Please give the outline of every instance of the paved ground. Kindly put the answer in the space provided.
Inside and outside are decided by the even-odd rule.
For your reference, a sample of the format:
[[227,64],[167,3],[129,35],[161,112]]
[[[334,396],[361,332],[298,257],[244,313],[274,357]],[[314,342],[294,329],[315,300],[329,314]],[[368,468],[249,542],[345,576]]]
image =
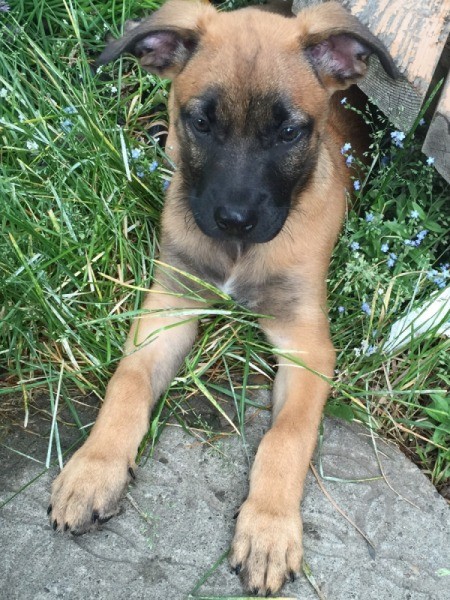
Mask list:
[[[165,430],[154,455],[139,471],[138,483],[130,489],[129,499],[124,499],[122,514],[103,526],[101,531],[78,538],[54,534],[45,518],[50,483],[57,470],[42,474],[42,465],[1,447],[0,504],[29,482],[29,486],[5,505],[0,512],[0,599],[10,600],[99,599],[112,600],[134,599],[171,600],[186,599],[199,580],[227,549],[233,533],[233,515],[245,495],[248,472],[248,464],[241,440],[235,437],[220,441],[214,448],[201,445],[177,427],[171,426]],[[323,481],[326,488],[336,502],[369,538],[375,547],[374,553],[360,534],[338,512],[321,490],[312,474],[308,478],[303,506],[305,557],[326,600],[450,600],[450,576],[438,576],[439,569],[450,569],[450,512],[447,505],[424,476],[398,451],[380,442],[381,460],[387,477],[396,493],[382,479],[357,483]],[[379,475],[379,470],[370,439],[364,429],[333,420],[326,420],[322,460],[324,475],[345,479],[358,479]],[[196,597],[243,596],[238,580],[224,561],[196,593]],[[45,461],[46,439],[37,435],[26,435],[16,430],[3,442],[7,445]],[[319,597],[304,576],[283,589],[282,598],[314,600]],[[253,415],[246,434],[250,456],[268,424],[268,413],[260,412]],[[64,434],[66,445],[71,441],[71,434]]]

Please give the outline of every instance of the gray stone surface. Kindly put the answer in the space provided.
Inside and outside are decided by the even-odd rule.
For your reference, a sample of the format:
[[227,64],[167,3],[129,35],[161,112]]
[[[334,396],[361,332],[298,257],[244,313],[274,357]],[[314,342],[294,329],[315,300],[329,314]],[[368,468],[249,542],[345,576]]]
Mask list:
[[[3,507],[0,513],[0,598],[5,600],[104,599],[185,599],[203,575],[228,548],[233,532],[233,515],[246,493],[249,465],[240,437],[224,438],[213,446],[201,444],[176,426],[167,426],[154,454],[139,471],[138,482],[129,489],[132,503],[125,497],[121,514],[103,526],[102,530],[79,537],[56,535],[46,522],[45,511],[49,498],[49,485],[57,470],[42,475]],[[364,539],[335,509],[321,490],[312,474],[308,476],[303,508],[305,557],[326,600],[450,600],[450,577],[438,577],[437,570],[450,567],[450,512],[447,505],[424,476],[397,450],[379,441],[383,468],[396,493],[391,490],[383,479],[356,483],[324,481],[324,485],[335,501],[367,535],[375,546],[375,557]],[[330,419],[325,421],[321,461],[325,475],[345,479],[365,478],[380,475],[370,438],[362,428]],[[0,481],[0,504],[42,472],[42,466],[3,448]],[[238,578],[230,573],[225,560],[196,594],[201,597],[243,596]],[[6,444],[31,455],[45,458],[46,439],[15,432]],[[268,424],[268,413],[256,411],[249,420],[247,439],[250,457]],[[281,590],[280,597],[313,600],[319,597],[303,575],[299,580]]]

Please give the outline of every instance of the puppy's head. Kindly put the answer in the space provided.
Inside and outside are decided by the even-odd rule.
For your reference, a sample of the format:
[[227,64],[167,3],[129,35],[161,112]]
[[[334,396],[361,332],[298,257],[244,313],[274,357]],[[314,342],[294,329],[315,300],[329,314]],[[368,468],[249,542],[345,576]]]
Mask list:
[[355,18],[336,3],[331,2],[306,10],[291,18],[252,8],[221,14],[207,3],[195,0],[169,0],[162,8],[105,49],[97,62],[103,65],[126,51],[138,57],[143,68],[173,80],[173,107],[171,117],[178,144],[179,169],[183,182],[185,198],[198,226],[206,235],[223,240],[237,240],[253,243],[270,241],[281,230],[293,204],[307,186],[314,171],[327,120],[329,98],[337,89],[344,89],[365,75],[369,55],[376,52],[389,75],[396,76],[395,67],[383,45]]

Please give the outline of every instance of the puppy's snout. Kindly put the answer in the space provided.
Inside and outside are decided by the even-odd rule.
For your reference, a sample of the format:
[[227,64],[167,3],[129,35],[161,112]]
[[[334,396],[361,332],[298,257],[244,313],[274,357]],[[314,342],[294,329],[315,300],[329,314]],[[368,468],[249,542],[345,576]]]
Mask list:
[[256,227],[258,220],[257,214],[255,210],[236,207],[220,206],[214,210],[214,218],[216,223],[220,230],[229,235],[232,236],[242,237],[251,232]]

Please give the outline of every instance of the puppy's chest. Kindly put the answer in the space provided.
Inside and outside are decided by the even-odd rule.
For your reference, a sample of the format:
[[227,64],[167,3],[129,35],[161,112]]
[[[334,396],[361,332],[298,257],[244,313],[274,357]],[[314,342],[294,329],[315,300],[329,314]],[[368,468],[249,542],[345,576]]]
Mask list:
[[179,287],[174,279],[166,282],[176,291],[181,293],[192,286],[196,287],[196,292],[215,302],[218,296],[212,291],[200,286],[195,286],[192,280],[183,277],[180,272],[186,272],[201,280],[208,282],[227,294],[239,304],[256,313],[261,314],[287,317],[289,313],[296,311],[306,291],[300,271],[293,267],[289,271],[272,267],[268,269],[266,261],[255,252],[251,253],[239,252],[232,254],[212,250],[209,252],[189,253],[173,245],[165,255],[165,261],[179,269],[178,277],[183,285]]
[[224,280],[214,282],[217,287],[229,295],[239,304],[256,313],[275,316],[283,314],[284,315],[300,303],[301,283],[298,278],[281,274],[264,274],[258,273],[258,277],[255,277],[255,270],[248,267],[233,272]]

